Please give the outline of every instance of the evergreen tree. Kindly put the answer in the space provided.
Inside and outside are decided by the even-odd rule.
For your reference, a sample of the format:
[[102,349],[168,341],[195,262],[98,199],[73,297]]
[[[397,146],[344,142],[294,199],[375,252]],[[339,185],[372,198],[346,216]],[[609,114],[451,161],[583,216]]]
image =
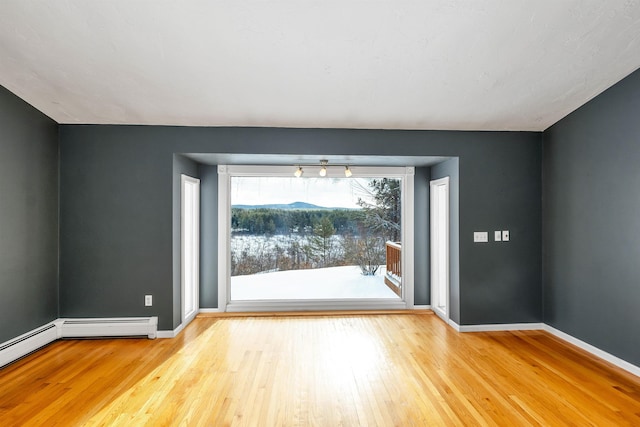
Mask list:
[[366,227],[373,232],[379,232],[388,240],[396,242],[400,240],[401,226],[401,188],[399,179],[387,178],[373,179],[369,184],[368,192],[373,200],[373,203],[364,200],[360,197],[357,204],[362,207],[363,222]]
[[332,237],[335,233],[335,229],[330,219],[325,216],[318,222],[316,224],[313,229],[313,234],[310,238],[310,248],[313,255],[318,261],[319,267],[326,267],[330,262],[332,254]]

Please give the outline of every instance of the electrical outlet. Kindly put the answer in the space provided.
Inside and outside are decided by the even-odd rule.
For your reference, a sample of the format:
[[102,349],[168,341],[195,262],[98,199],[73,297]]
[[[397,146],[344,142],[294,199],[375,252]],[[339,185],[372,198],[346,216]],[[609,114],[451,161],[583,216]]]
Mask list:
[[488,242],[488,232],[484,231],[486,232],[474,232],[474,242]]
[[510,239],[510,234],[508,230],[503,230],[502,233],[502,241],[509,241]]
[[153,306],[152,295],[145,295],[145,306]]
[[495,231],[494,234],[494,241],[498,242],[502,241],[502,232],[500,231]]

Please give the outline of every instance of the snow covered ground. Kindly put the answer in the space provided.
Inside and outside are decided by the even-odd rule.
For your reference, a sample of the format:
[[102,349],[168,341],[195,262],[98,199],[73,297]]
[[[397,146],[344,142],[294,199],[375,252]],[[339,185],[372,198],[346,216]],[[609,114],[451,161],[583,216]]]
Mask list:
[[315,299],[399,298],[384,282],[385,269],[383,265],[375,276],[363,276],[358,266],[345,266],[306,270],[284,271],[242,276],[231,277],[231,300],[255,300],[298,299],[302,300]]

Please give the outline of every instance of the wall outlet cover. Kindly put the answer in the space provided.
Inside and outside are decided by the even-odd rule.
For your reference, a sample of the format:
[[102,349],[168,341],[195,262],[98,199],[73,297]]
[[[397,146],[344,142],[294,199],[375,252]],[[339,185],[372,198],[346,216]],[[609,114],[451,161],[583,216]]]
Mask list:
[[494,241],[498,242],[502,241],[502,232],[500,231],[495,231],[494,234]]
[[474,242],[488,242],[488,232],[484,231],[486,232],[474,232]]
[[152,299],[152,295],[145,295],[145,306],[152,306],[153,302]]
[[510,234],[508,230],[503,230],[502,233],[502,241],[509,241],[510,239]]

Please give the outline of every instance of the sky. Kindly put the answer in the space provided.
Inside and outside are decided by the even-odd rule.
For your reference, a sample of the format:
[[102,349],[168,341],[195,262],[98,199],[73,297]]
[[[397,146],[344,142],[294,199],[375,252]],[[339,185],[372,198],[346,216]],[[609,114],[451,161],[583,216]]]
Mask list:
[[359,189],[358,183],[366,188],[371,178],[341,178],[303,177],[299,178],[291,177],[231,177],[231,201],[232,205],[244,204],[249,205],[274,204],[287,204],[299,201],[325,207],[358,208],[357,202],[359,197],[366,198],[366,193]]

